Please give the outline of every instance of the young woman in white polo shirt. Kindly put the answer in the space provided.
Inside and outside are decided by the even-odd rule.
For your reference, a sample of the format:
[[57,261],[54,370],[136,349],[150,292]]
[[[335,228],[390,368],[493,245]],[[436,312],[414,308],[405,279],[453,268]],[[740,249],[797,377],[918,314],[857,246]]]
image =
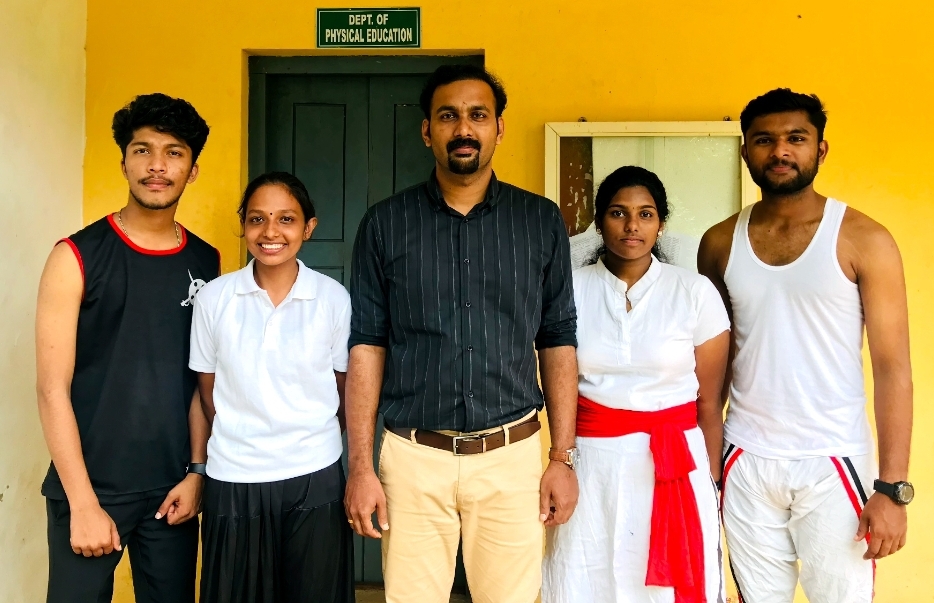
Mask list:
[[317,226],[313,204],[303,183],[288,173],[269,173],[252,180],[244,193],[239,213],[247,248],[254,258],[244,269],[222,276],[203,287],[196,299],[191,338],[190,368],[198,372],[202,403],[211,424],[203,504],[201,603],[342,603],[354,600],[352,573],[352,532],[342,506],[345,478],[341,465],[344,385],[347,366],[350,311],[350,296],[339,283],[304,266],[295,256]]
[[722,432],[720,397],[729,346],[729,319],[715,287],[703,276],[659,261],[651,252],[669,214],[666,192],[657,175],[642,168],[629,166],[616,170],[601,183],[595,199],[596,224],[605,244],[595,264],[573,271],[574,292],[578,315],[579,396],[577,441],[580,494],[578,507],[568,523],[549,530],[542,596],[543,603],[672,603],[714,603],[725,600],[715,479],[719,479]]

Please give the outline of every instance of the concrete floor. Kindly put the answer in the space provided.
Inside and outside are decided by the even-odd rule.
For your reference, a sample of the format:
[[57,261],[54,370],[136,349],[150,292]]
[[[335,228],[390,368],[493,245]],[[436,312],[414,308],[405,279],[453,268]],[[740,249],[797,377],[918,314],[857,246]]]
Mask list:
[[[356,603],[385,603],[384,591],[380,588],[358,588],[356,591]],[[450,603],[470,603],[469,596],[458,594],[451,594]]]

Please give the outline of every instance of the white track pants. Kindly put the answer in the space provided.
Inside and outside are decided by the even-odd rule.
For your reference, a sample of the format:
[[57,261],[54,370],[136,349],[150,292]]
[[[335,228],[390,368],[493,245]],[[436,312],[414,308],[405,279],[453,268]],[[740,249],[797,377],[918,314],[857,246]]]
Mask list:
[[873,455],[850,457],[824,457],[799,460],[778,460],[759,457],[727,443],[722,493],[723,519],[732,568],[742,601],[746,603],[792,603],[799,576],[803,590],[811,603],[869,603],[873,596],[875,564],[862,558],[867,549],[866,541],[854,541],[863,505],[873,492],[871,487],[877,471]]

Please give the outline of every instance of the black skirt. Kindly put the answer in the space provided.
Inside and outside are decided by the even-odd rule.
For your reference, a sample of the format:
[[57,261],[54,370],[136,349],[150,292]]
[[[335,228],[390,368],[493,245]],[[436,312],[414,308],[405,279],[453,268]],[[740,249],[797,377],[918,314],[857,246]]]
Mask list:
[[352,532],[343,508],[345,477],[339,461],[328,467],[307,475],[269,483],[230,483],[207,478],[204,491],[202,537],[201,603],[354,603]]

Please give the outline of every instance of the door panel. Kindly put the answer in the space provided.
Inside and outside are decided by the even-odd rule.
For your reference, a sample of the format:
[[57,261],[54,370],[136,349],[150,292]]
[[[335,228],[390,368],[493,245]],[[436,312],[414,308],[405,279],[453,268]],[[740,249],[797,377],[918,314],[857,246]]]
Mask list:
[[424,116],[420,105],[412,105],[396,104],[395,108],[394,121],[395,126],[394,139],[394,190],[397,192],[426,181],[429,172],[434,166],[434,157],[430,148],[426,147],[421,136],[421,129]]
[[421,138],[421,126],[424,116],[419,104],[419,98],[426,76],[388,76],[384,77],[372,77],[370,81],[370,159],[371,163],[370,204],[374,203],[395,193],[425,181],[434,166],[434,157]]
[[278,76],[269,78],[266,95],[269,100],[267,159],[267,169],[291,172],[302,180],[315,204],[318,225],[310,241],[303,245],[299,258],[310,267],[348,285],[352,248],[357,226],[367,207],[367,187],[368,95],[367,78],[359,76]]
[[[322,199],[315,211],[319,221],[314,238],[315,242],[342,241],[344,223],[343,204],[345,160],[344,147],[346,131],[345,105],[299,104],[294,107],[293,136],[293,164],[294,174],[309,186],[312,199]],[[343,203],[329,202],[325,200],[343,200]]]

